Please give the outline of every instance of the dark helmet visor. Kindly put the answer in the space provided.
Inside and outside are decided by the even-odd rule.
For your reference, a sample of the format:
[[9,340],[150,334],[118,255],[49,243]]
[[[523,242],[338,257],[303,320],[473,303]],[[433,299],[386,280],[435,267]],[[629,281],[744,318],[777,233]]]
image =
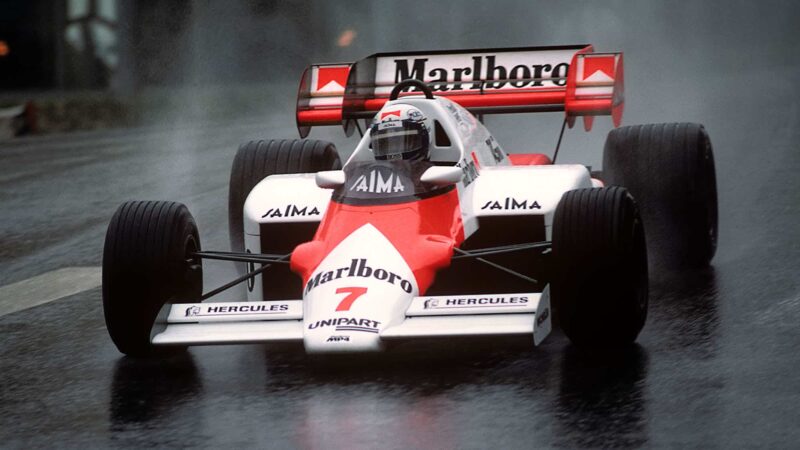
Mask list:
[[424,148],[423,137],[419,129],[411,128],[403,128],[397,127],[384,130],[378,130],[371,136],[372,148],[376,159],[404,159],[404,154],[415,153]]

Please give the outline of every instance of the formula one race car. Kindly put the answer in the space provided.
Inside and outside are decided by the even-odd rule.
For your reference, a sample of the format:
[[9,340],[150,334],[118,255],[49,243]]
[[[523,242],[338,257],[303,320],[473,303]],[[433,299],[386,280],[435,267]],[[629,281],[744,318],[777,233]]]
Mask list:
[[[588,132],[596,115],[612,115],[615,127],[620,125],[623,107],[623,54],[594,52],[591,45],[387,54],[376,54],[352,64],[311,65],[301,80],[296,116],[300,135],[306,138],[312,126],[342,124],[348,135],[358,130],[363,137],[343,167],[333,144],[312,139],[253,141],[241,146],[233,162],[229,195],[230,252],[202,251],[196,223],[185,206],[175,202],[129,201],[118,208],[108,228],[103,259],[103,304],[108,331],[121,353],[147,355],[160,347],[284,341],[301,342],[308,353],[369,352],[385,350],[391,343],[426,338],[529,335],[537,346],[550,332],[554,318],[573,344],[590,348],[615,348],[635,341],[645,322],[648,302],[648,248],[651,264],[694,266],[709,264],[716,250],[717,214],[715,171],[710,141],[702,125],[683,123],[616,127],[606,139],[602,172],[592,172],[583,165],[555,165],[556,154],[507,153],[481,123],[484,114],[565,111],[563,131],[581,117]],[[202,294],[202,259],[234,261],[242,275],[225,285]],[[205,300],[239,283],[247,283],[247,301],[209,303]]]

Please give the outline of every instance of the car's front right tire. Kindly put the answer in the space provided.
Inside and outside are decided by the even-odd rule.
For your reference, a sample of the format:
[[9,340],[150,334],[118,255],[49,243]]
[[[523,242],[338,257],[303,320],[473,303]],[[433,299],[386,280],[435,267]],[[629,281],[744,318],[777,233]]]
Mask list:
[[122,353],[133,356],[145,356],[155,352],[150,335],[157,316],[164,304],[198,301],[202,294],[202,267],[200,259],[191,255],[201,249],[197,227],[191,214],[183,204],[163,201],[132,201],[121,204],[109,223],[104,246],[102,278],[103,305],[106,327],[113,342]]

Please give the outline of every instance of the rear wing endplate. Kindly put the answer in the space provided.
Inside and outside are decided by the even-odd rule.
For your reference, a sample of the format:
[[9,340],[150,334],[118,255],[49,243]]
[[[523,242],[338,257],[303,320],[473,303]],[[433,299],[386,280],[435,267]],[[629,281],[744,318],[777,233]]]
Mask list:
[[[476,114],[565,111],[568,124],[573,127],[576,116],[583,116],[586,130],[591,129],[593,117],[597,115],[611,115],[616,127],[621,123],[624,101],[623,53],[594,53],[591,45],[565,46],[375,54],[354,63],[321,64],[311,65],[304,71],[299,88],[296,115],[298,130],[302,138],[307,136],[312,126],[343,124],[347,135],[351,134],[357,119],[370,120],[388,100],[391,90],[397,83],[406,79],[418,79],[428,84],[437,96],[446,97]],[[415,92],[407,92],[400,95],[411,95]]]

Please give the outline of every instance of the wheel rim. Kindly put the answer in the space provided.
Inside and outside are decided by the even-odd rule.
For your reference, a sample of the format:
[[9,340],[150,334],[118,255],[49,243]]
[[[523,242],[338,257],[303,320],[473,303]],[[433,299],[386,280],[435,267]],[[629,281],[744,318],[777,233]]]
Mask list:
[[[202,263],[200,258],[193,254],[199,251],[199,246],[197,240],[193,234],[189,234],[184,243],[183,262],[181,270],[182,274],[182,285],[175,296],[175,300],[179,302],[184,301],[200,301],[195,297],[202,293],[202,286],[200,293],[196,292],[197,275],[202,269]],[[202,274],[199,281],[202,284]]]

